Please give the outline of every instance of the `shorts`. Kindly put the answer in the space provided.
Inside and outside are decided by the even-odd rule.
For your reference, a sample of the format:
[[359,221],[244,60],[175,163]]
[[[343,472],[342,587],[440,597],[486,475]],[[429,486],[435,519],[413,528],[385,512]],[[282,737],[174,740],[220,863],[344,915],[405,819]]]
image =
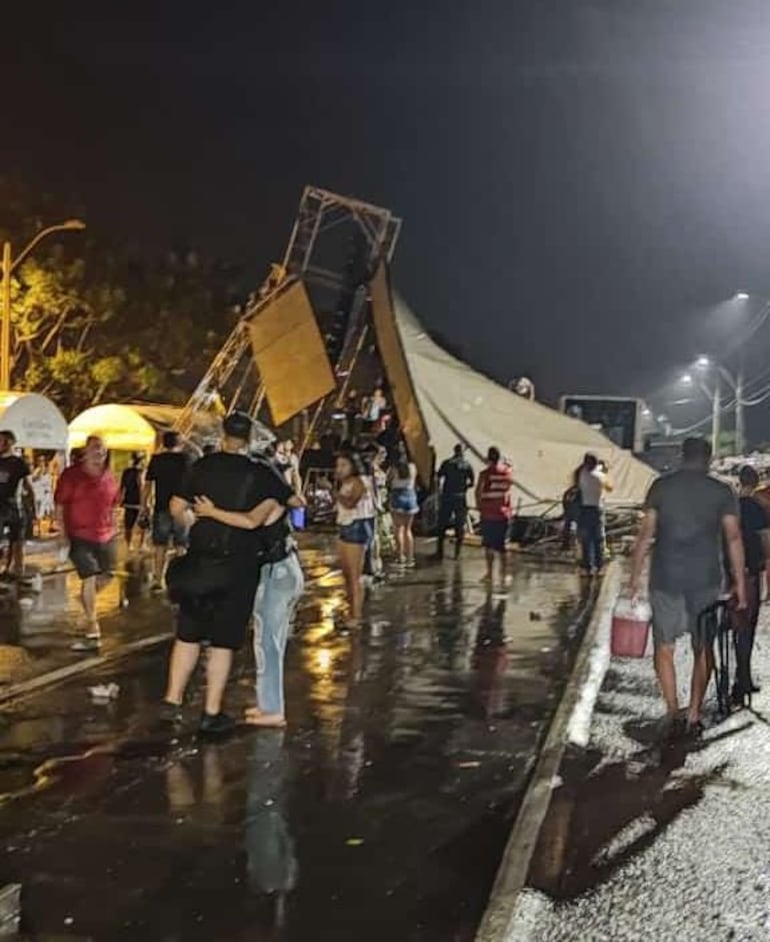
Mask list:
[[126,531],[132,530],[137,524],[140,512],[140,508],[138,507],[128,506],[124,508],[124,527]]
[[506,520],[484,520],[482,519],[480,523],[482,546],[487,549],[502,553],[506,551],[506,546],[510,525],[510,521]]
[[372,542],[374,534],[374,520],[369,518],[356,520],[349,524],[339,526],[338,535],[341,542],[360,545],[367,546]]
[[715,623],[710,620],[707,624],[711,624],[711,634],[707,637],[700,637],[698,630],[698,619],[703,612],[717,601],[721,593],[721,586],[678,593],[671,593],[653,589],[650,594],[653,624],[653,638],[657,645],[673,645],[678,638],[686,633],[690,633],[693,650],[700,650],[705,644],[710,645],[714,640],[713,632]]
[[102,543],[73,538],[70,544],[70,558],[81,580],[100,575],[111,576],[115,570],[117,559],[115,540]]
[[400,488],[395,490],[391,491],[389,504],[390,512],[405,515],[416,515],[419,510],[416,491],[410,488]]
[[177,619],[177,637],[180,641],[197,644],[207,642],[213,647],[237,650],[242,647],[251,621],[259,580],[260,567],[255,563],[247,569],[240,567],[228,589],[206,597],[182,600]]
[[13,504],[8,504],[0,507],[0,539],[6,533],[11,544],[15,544],[22,541],[24,528],[22,516],[18,507]]
[[169,511],[156,511],[153,516],[152,525],[152,542],[155,547],[167,547],[171,542],[175,548],[186,548],[188,544],[188,530],[173,517]]

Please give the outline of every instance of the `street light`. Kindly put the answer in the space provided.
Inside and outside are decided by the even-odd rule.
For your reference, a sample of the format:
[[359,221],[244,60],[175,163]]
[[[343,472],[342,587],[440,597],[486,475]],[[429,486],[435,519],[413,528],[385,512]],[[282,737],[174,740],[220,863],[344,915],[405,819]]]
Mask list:
[[42,230],[36,235],[16,257],[12,260],[12,247],[9,241],[4,241],[2,259],[2,286],[0,312],[2,323],[0,327],[0,390],[6,391],[10,390],[10,358],[11,318],[11,278],[14,271],[40,242],[49,235],[61,231],[80,231],[85,229],[85,223],[77,219],[70,219]]

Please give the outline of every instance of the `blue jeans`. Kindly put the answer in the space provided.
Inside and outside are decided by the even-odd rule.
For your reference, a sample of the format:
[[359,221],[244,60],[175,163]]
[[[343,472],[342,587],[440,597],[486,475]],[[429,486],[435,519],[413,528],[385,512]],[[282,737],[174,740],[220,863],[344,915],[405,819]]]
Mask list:
[[601,509],[597,507],[581,507],[578,523],[578,533],[582,550],[582,568],[588,572],[602,569],[604,561],[604,527]]
[[254,648],[257,678],[257,704],[261,712],[285,715],[284,694],[284,654],[295,606],[304,589],[304,578],[297,554],[293,552],[285,560],[263,566],[255,602]]

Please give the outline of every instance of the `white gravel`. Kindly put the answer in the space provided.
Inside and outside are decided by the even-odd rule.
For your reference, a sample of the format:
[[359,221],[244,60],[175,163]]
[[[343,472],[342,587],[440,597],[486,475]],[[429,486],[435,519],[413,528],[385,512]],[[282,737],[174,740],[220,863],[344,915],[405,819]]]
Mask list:
[[[683,767],[675,770],[665,783],[664,791],[704,775],[706,782],[702,799],[673,818],[649,846],[618,867],[606,882],[574,899],[555,901],[543,893],[528,887],[519,899],[517,923],[507,942],[564,942],[574,940],[589,942],[770,942],[770,608],[764,607],[754,659],[755,676],[766,687],[754,698],[753,712],[737,711],[726,721],[707,729],[702,750],[690,752]],[[630,777],[657,761],[655,751],[626,736],[623,726],[630,721],[656,718],[662,713],[656,694],[651,659],[640,661],[613,661],[600,693],[591,725],[590,749],[600,749],[606,762],[626,762]],[[638,817],[612,836],[598,852],[594,860],[604,862],[656,825],[646,808]],[[684,646],[680,654],[680,674],[684,694],[689,682],[689,655]]]

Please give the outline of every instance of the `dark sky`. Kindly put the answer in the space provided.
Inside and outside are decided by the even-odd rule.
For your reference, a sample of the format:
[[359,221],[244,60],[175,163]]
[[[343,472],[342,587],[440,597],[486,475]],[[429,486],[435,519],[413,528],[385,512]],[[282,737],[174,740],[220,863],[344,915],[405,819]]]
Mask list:
[[426,325],[451,339],[475,365],[502,379],[528,371],[546,396],[565,391],[646,393],[667,367],[696,353],[692,318],[740,288],[770,295],[770,9],[766,0],[508,0],[504,3],[409,0],[383,2],[131,2],[21,3],[4,16],[3,86],[10,94],[0,157],[0,173],[17,173],[36,186],[85,200],[91,232],[159,248],[179,239],[253,266],[255,281],[283,250],[302,188],[308,182],[387,206],[406,220],[394,267],[399,288]]

